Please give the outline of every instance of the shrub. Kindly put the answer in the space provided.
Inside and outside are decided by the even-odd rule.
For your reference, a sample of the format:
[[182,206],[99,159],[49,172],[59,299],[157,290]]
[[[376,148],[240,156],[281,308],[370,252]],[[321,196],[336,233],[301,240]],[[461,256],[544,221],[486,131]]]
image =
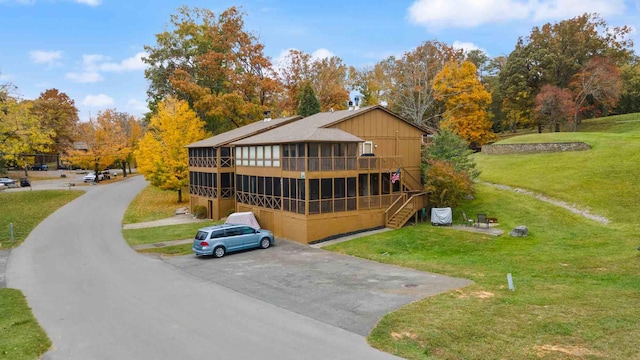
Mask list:
[[196,205],[193,212],[194,216],[199,219],[203,219],[207,217],[207,208],[204,206],[200,205]]
[[473,194],[473,185],[469,172],[456,170],[452,164],[446,161],[440,160],[433,160],[429,162],[429,167],[426,173],[426,179],[425,190],[430,192],[429,197],[429,203],[435,207],[455,207],[468,196]]

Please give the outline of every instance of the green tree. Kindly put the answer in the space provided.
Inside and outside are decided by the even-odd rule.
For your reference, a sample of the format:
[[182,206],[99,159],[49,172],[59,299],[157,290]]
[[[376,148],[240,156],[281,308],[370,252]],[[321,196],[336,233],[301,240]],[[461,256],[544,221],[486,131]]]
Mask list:
[[462,138],[450,131],[446,130],[442,130],[433,137],[431,141],[422,151],[422,162],[426,169],[433,161],[445,161],[453,165],[455,171],[466,172],[472,180],[479,176],[480,172],[475,168],[475,164],[470,156],[474,152],[468,148],[467,142]]
[[178,191],[178,202],[182,202],[182,189],[189,185],[188,158],[188,153],[186,145],[203,139],[207,135],[204,129],[204,122],[199,119],[194,111],[190,109],[186,102],[171,97],[158,104],[158,112],[151,118],[148,130],[138,144],[138,148],[135,152],[138,169],[152,185],[167,190]]
[[623,83],[623,86],[620,100],[616,109],[617,112],[622,114],[629,113],[640,112],[640,61],[635,61],[621,66],[621,75]]
[[303,86],[299,98],[299,103],[297,111],[297,114],[306,117],[320,112],[320,104],[316,95],[312,87],[310,82],[306,82]]

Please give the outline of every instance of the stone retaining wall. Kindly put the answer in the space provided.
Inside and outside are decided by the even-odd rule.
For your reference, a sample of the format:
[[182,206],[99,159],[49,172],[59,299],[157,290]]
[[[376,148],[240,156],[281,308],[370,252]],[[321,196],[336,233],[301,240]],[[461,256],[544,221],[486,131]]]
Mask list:
[[482,146],[481,153],[491,155],[516,154],[524,154],[539,153],[554,152],[577,151],[587,150],[591,149],[591,146],[583,142],[568,142],[564,143],[538,143],[516,144],[500,144],[486,145]]

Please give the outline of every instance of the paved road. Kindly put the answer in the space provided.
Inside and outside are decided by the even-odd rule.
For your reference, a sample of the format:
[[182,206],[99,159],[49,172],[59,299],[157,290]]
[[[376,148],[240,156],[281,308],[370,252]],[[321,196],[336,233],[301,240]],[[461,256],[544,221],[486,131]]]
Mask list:
[[12,251],[7,268],[7,286],[23,290],[35,314],[54,343],[54,349],[45,355],[45,359],[277,359],[390,359],[394,357],[370,348],[362,336],[247,296],[181,271],[159,260],[138,255],[122,239],[120,223],[128,203],[146,185],[142,178],[138,177],[97,188],[57,211],[35,228],[22,246]]

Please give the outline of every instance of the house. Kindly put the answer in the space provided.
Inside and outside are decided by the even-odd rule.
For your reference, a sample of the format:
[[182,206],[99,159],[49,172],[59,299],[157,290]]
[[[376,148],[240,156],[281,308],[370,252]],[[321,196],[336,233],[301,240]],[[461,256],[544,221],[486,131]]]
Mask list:
[[192,209],[197,205],[206,206],[209,218],[219,219],[233,212],[253,212],[263,228],[271,230],[278,236],[304,243],[309,243],[344,234],[382,227],[401,227],[421,209],[428,205],[420,180],[421,146],[426,130],[398,116],[381,105],[320,113],[305,118],[293,117],[257,122],[189,145],[190,201]]

